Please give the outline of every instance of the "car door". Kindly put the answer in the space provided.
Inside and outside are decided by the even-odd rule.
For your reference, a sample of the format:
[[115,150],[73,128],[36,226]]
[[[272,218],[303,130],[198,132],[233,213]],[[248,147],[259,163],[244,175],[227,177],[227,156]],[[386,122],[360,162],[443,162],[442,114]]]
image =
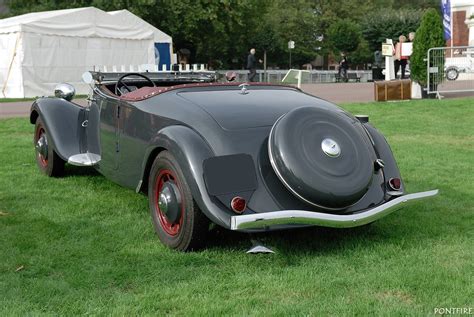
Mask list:
[[128,187],[135,188],[141,178],[142,163],[145,156],[146,147],[151,136],[150,120],[151,115],[142,111],[136,107],[133,103],[124,102],[120,106],[120,116],[118,126],[118,152],[117,154],[119,175],[117,176],[121,185]]
[[119,125],[121,112],[120,106],[121,102],[119,99],[99,93],[96,101],[99,107],[99,115],[100,119],[99,132],[100,144],[101,160],[99,164],[99,170],[104,174],[113,179],[115,178],[116,171],[118,167],[119,140],[120,129]]

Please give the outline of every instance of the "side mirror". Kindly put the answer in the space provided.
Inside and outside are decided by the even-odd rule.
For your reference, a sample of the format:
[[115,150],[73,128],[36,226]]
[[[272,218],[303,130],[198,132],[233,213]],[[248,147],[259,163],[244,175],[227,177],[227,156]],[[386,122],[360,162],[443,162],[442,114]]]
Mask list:
[[57,98],[61,98],[67,100],[67,101],[71,101],[73,98],[75,94],[75,88],[71,85],[67,83],[61,83],[56,86],[54,90],[54,94]]

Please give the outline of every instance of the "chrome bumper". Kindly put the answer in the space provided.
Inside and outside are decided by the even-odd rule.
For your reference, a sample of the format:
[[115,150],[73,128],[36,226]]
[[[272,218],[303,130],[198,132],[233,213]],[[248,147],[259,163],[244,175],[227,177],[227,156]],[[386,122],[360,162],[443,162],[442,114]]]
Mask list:
[[429,191],[404,195],[378,206],[359,213],[347,215],[340,215],[300,210],[286,210],[245,215],[231,216],[231,230],[261,230],[270,229],[275,226],[301,226],[314,225],[327,227],[346,228],[361,226],[377,220],[401,208],[414,200],[431,197],[438,194],[438,190],[433,190]]

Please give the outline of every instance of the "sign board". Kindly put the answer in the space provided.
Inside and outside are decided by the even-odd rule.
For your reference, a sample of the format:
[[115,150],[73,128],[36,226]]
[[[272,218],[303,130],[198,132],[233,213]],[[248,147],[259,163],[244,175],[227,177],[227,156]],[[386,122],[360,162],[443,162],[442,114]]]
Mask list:
[[310,72],[305,70],[302,70],[290,69],[287,73],[282,80],[282,83],[293,84],[297,84],[297,88],[301,88],[301,83],[303,82],[307,82],[310,76]]
[[294,49],[295,47],[295,42],[291,40],[288,42],[288,48],[290,49]]
[[383,44],[382,45],[382,55],[385,56],[393,56],[393,46],[394,45],[385,43]]
[[408,57],[412,55],[413,47],[413,43],[409,42],[407,43],[402,43],[401,48],[401,56]]

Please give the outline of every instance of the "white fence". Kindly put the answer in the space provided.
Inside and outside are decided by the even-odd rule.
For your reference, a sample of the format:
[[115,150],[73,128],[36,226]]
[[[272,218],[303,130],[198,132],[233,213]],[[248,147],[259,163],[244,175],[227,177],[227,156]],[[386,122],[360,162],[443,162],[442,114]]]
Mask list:
[[[189,64],[183,65],[179,64],[175,65],[175,69],[168,69],[165,64],[160,70],[156,64],[144,64],[142,65],[105,65],[95,66],[93,71],[112,72],[143,72],[147,71],[152,72],[168,72],[172,71],[187,72],[197,72],[208,71],[205,64]],[[302,84],[323,83],[335,83],[338,72],[334,70],[311,70],[303,78]],[[266,72],[263,70],[257,70],[257,81],[262,82],[281,83],[283,79],[288,72],[288,70],[267,70]],[[225,81],[225,73],[230,71],[235,72],[237,76],[235,81],[240,82],[244,82],[248,81],[248,70],[217,70],[216,73],[218,74],[222,81]],[[349,70],[347,74],[356,74],[362,83],[363,82],[372,81],[372,71],[368,70]]]
[[161,69],[155,64],[143,64],[139,65],[101,65],[93,67],[93,71],[110,72],[122,72],[120,73],[129,72],[168,72],[172,71],[187,72],[197,72],[208,71],[206,64],[186,64],[184,65],[180,64],[174,65],[175,69],[172,69],[166,65],[162,65]]
[[[332,83],[336,82],[336,75],[339,73],[336,71],[313,70],[309,72],[309,76],[305,76],[302,84],[323,83]],[[289,70],[267,70],[266,73],[262,70],[257,70],[257,77],[259,82],[263,82],[280,83],[288,71]],[[248,80],[248,70],[219,70],[216,72],[223,76],[226,72],[231,71],[235,72],[237,75],[236,81],[240,82],[244,82]],[[348,73],[353,73],[360,77],[360,81],[363,82],[372,81],[372,71],[368,70],[349,70]]]
[[429,49],[427,55],[427,94],[439,94],[466,92],[474,92],[474,46],[459,46],[455,47],[441,47]]

